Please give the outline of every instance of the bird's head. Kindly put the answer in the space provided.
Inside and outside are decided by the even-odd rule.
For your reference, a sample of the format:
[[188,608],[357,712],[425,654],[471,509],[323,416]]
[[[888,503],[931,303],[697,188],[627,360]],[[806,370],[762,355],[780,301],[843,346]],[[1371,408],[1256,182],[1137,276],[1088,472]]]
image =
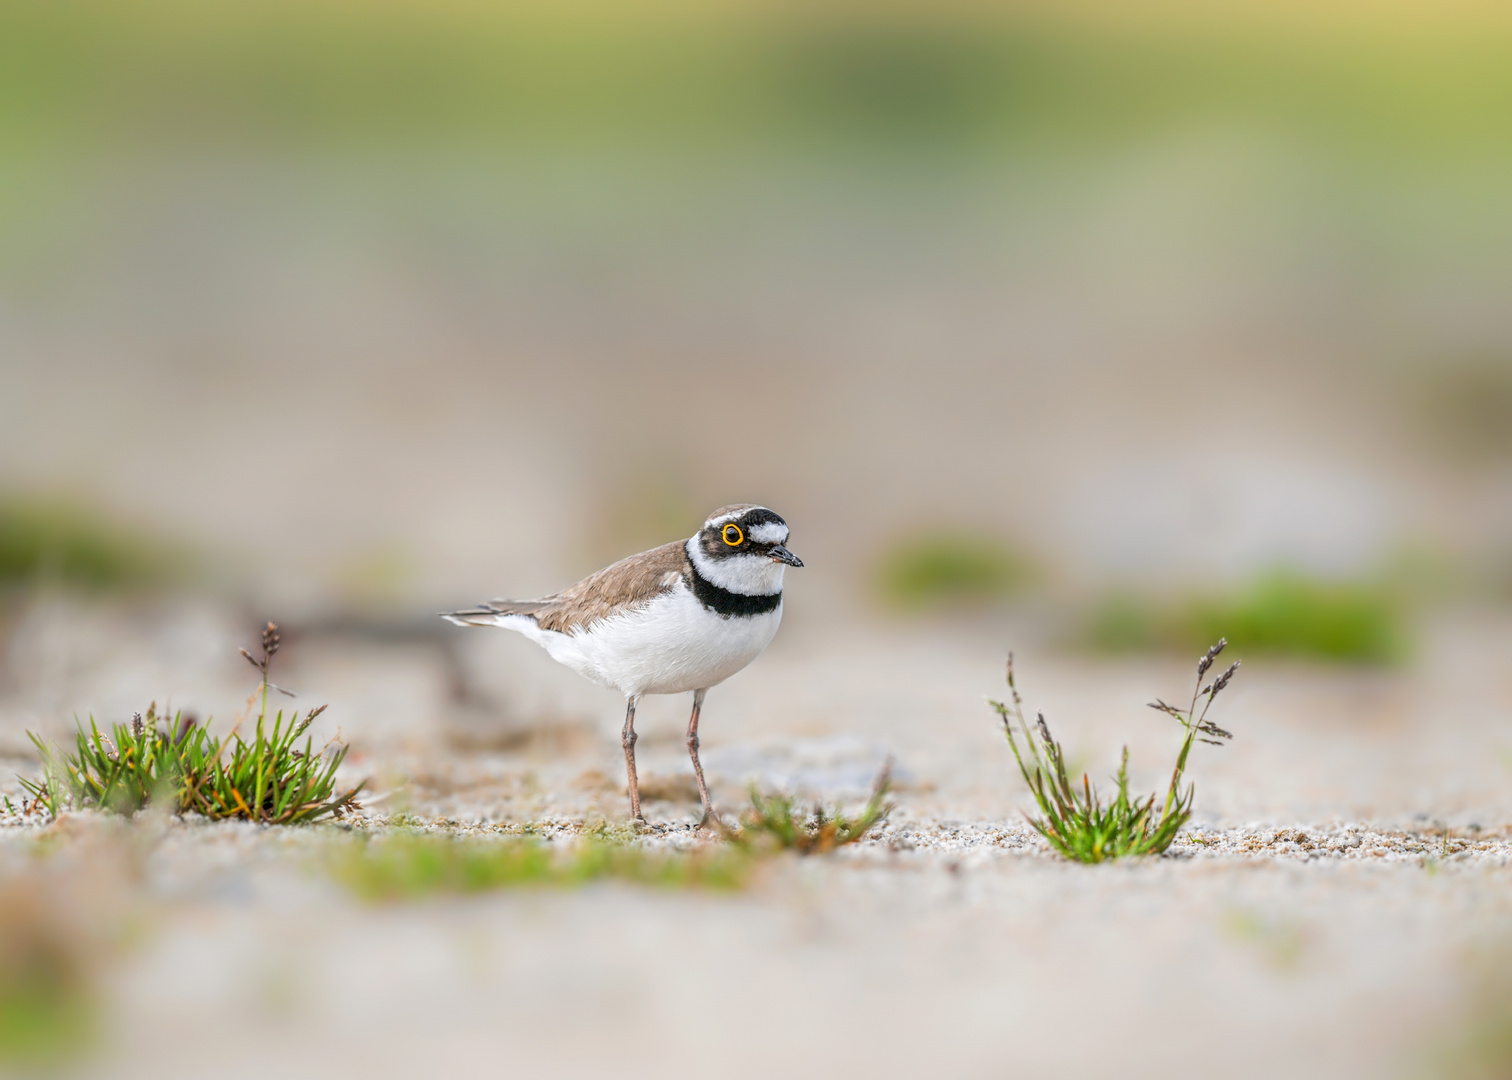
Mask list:
[[751,596],[780,592],[784,568],[803,566],[803,562],[785,546],[790,531],[784,519],[768,508],[750,504],[736,504],[715,510],[688,544],[689,553],[702,575],[715,584],[730,591]]

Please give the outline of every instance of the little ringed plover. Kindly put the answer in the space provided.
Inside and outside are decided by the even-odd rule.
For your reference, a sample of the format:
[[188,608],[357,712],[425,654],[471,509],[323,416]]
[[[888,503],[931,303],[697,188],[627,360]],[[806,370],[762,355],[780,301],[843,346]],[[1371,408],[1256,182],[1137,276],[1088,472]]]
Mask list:
[[628,700],[622,736],[632,817],[642,819],[634,754],[636,705],[642,695],[694,692],[686,740],[705,816],[713,813],[698,754],[700,709],[707,690],[749,665],[771,641],[781,621],[783,570],[804,565],[785,545],[790,532],[784,519],[766,507],[737,503],[714,511],[695,536],[626,558],[557,593],[532,601],[495,600],[442,616],[462,626],[495,626],[518,631],[544,648],[557,661],[592,680],[620,691]]

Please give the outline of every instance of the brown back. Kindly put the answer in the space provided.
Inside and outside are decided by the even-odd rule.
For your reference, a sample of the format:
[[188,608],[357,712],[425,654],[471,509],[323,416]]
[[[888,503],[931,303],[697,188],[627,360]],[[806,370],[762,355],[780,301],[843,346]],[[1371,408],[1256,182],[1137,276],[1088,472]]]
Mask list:
[[496,611],[531,615],[542,628],[567,634],[623,611],[632,610],[671,590],[687,571],[687,558],[683,541],[676,541],[619,561],[560,592],[539,600],[526,602],[496,601],[488,605]]

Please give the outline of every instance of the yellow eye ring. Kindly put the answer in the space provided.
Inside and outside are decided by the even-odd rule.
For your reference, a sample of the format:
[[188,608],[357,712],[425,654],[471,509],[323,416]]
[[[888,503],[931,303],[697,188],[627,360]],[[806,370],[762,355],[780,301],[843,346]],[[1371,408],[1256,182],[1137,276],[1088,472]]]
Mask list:
[[744,536],[739,526],[733,523],[730,523],[725,525],[722,531],[722,537],[725,543],[730,546],[739,546],[744,540]]

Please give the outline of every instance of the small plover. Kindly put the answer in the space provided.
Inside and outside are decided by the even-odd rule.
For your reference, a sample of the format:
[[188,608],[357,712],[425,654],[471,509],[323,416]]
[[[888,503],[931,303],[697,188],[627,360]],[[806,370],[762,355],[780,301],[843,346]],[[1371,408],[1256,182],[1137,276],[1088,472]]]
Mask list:
[[642,819],[634,753],[636,705],[642,695],[694,692],[686,739],[705,816],[713,813],[699,757],[698,722],[706,691],[749,665],[773,639],[781,619],[784,568],[804,565],[786,546],[789,530],[783,518],[764,506],[737,503],[714,511],[694,536],[626,558],[555,594],[531,601],[496,600],[442,616],[463,626],[495,626],[518,631],[544,648],[554,659],[591,680],[620,691],[628,700],[622,735],[632,818]]

